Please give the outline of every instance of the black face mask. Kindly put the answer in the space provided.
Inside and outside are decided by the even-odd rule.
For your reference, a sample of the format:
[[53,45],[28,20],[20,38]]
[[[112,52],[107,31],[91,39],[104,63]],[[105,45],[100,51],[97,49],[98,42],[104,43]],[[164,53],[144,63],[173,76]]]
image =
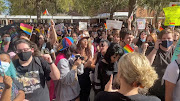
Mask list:
[[155,45],[154,42],[148,42],[149,47],[150,46],[154,46]]
[[32,52],[30,51],[28,52],[22,52],[17,54],[21,61],[28,61],[32,55]]
[[173,43],[173,41],[162,41],[161,45],[166,48],[170,47]]

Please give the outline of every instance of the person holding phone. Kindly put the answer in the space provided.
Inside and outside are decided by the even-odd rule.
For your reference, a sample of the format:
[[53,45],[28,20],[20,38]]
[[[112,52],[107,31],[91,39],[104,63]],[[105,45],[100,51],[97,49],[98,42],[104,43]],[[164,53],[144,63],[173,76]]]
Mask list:
[[10,59],[10,57],[7,53],[1,52],[0,55],[0,101],[9,101],[13,100],[14,101],[23,101],[25,98],[25,94],[23,89],[23,85],[16,80],[16,71],[13,64]]
[[95,95],[99,92],[104,90],[105,86],[109,80],[111,75],[111,74],[116,75],[117,73],[117,62],[124,53],[124,52],[121,46],[117,43],[111,43],[107,50],[107,51],[104,56],[102,60],[98,62],[97,66],[96,64],[95,73]]
[[57,81],[59,82],[55,82],[56,88],[55,86],[56,97],[55,101],[79,101],[80,90],[80,86],[78,80],[77,73],[77,69],[82,63],[82,61],[78,56],[77,61],[76,59],[71,67],[71,65],[69,61],[69,59],[72,55],[73,51],[72,52],[71,47],[74,42],[74,41],[72,37],[66,37],[64,38],[63,38],[59,47],[58,51],[59,51],[57,56],[56,59],[55,63],[57,66],[61,74],[60,76],[60,80]]
[[93,101],[161,101],[160,99],[154,96],[150,96],[144,95],[139,93],[138,90],[143,88],[147,88],[147,89],[153,86],[154,82],[157,80],[158,76],[156,72],[149,62],[147,58],[142,54],[134,52],[133,53],[129,53],[122,56],[118,63],[118,64],[117,83],[120,85],[120,89],[115,89],[117,90],[112,89],[113,83],[113,77],[111,74],[109,81],[106,85],[104,91],[99,92],[95,98],[95,100]]
[[172,56],[173,56],[175,46],[174,48],[173,43],[173,33],[170,29],[166,29],[162,31],[158,34],[158,38],[160,38],[155,42],[155,46],[153,47],[149,47],[146,52],[146,55],[153,67],[155,67],[155,69],[158,75],[158,79],[159,78],[155,84],[150,90],[150,94],[158,96],[162,101],[164,101],[165,95],[164,97],[165,91],[164,85],[162,85],[162,78],[164,74],[166,68],[168,64],[170,64]]

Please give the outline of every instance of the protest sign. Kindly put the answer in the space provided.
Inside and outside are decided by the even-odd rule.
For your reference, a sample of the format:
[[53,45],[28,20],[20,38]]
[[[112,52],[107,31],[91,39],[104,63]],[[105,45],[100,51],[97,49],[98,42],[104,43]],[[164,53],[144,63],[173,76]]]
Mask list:
[[122,26],[122,23],[124,22],[120,21],[110,20],[106,20],[107,29],[109,29],[107,30],[114,28],[112,29],[117,29],[121,30]]
[[180,53],[180,38],[179,40],[174,51],[173,56],[171,60],[172,61],[176,60],[177,58],[178,60],[178,56]]
[[180,6],[172,6],[174,7],[169,7],[163,8],[165,15],[165,20],[164,25],[166,26],[170,26],[172,23],[176,26],[180,26]]
[[145,29],[146,21],[146,19],[137,19],[138,30],[139,29]]
[[61,23],[55,26],[56,31],[64,31],[64,23]]
[[79,30],[87,30],[87,22],[79,22]]
[[169,6],[171,7],[174,6],[180,6],[180,2],[170,2]]

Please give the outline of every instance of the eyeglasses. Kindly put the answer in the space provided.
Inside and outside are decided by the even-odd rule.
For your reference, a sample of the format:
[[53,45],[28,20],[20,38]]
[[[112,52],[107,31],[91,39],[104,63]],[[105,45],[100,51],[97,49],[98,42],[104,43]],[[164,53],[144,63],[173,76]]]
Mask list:
[[23,52],[27,52],[32,48],[26,48],[22,49],[17,49],[17,51],[15,52],[19,53]]

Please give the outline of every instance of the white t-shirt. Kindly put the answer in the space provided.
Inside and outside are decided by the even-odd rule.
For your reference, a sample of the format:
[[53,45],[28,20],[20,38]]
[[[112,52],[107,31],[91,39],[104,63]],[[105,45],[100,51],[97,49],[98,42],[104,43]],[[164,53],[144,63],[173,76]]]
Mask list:
[[92,58],[94,58],[94,46],[92,44],[91,47]]
[[178,82],[177,81],[179,74],[179,68],[176,62],[174,61],[170,63],[167,67],[165,73],[163,77],[163,79],[168,81],[174,84],[176,84],[176,85],[173,92],[173,101],[180,101],[180,78]]

